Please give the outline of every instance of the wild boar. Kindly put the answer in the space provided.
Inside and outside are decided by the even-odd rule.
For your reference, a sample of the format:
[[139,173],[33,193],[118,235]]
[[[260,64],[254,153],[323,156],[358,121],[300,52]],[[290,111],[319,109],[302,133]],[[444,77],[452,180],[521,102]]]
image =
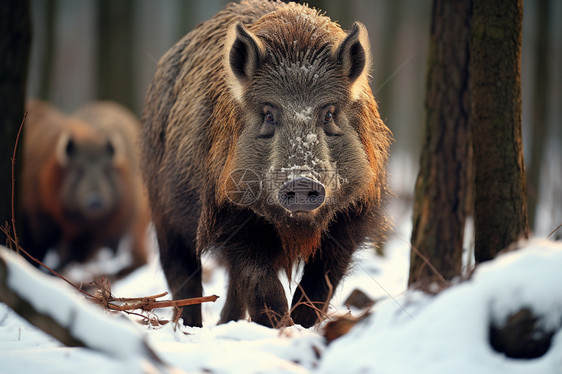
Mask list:
[[23,247],[34,257],[42,259],[49,248],[55,247],[60,259],[57,269],[61,270],[71,262],[85,262],[104,246],[116,251],[119,241],[126,235],[130,236],[131,242],[132,265],[122,271],[121,276],[147,262],[146,233],[150,217],[148,202],[139,169],[138,147],[135,143],[141,126],[131,112],[116,103],[100,102],[87,105],[71,116],[66,115],[46,103],[30,100],[27,104],[28,115],[25,126],[24,155],[21,202],[24,222]]
[[[247,311],[253,321],[268,326],[293,322],[309,328],[321,318],[314,307],[323,310],[349,267],[353,252],[369,237],[376,241],[387,227],[382,204],[388,195],[385,166],[392,135],[381,119],[369,84],[370,54],[367,29],[357,21],[347,33],[318,11],[299,4],[265,1],[244,1],[230,4],[208,21],[199,25],[176,44],[161,58],[147,94],[142,120],[141,167],[147,186],[160,250],[161,263],[175,299],[201,296],[201,253],[214,253],[226,267],[229,275],[229,285],[220,323],[245,318]],[[291,311],[277,272],[283,269],[290,275],[293,264],[300,261],[306,263],[299,287],[294,291]],[[201,306],[185,307],[181,315],[186,325],[201,326]]]

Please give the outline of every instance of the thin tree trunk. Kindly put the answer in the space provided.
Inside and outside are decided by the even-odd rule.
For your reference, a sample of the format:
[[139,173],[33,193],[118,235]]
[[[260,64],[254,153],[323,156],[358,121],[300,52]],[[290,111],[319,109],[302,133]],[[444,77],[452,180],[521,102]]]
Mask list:
[[[449,280],[461,273],[463,238],[466,214],[466,198],[469,181],[470,135],[468,122],[470,110],[469,79],[468,73],[471,0],[435,0],[433,3],[430,47],[428,58],[425,135],[415,193],[412,244],[409,284],[416,283],[418,287],[425,288],[434,281]],[[430,261],[434,268],[430,267],[418,253]]]
[[[11,197],[12,193],[11,162],[15,141],[24,113],[25,92],[31,39],[31,29],[29,0],[8,0],[3,2],[0,8],[0,123],[0,226],[12,220],[12,204]],[[18,183],[22,161],[21,156],[21,147],[18,148],[15,178],[16,185]],[[6,243],[4,234],[0,233],[0,244]]]
[[471,118],[473,129],[475,184],[474,196],[475,202],[475,255],[477,262],[492,259],[500,251],[521,237],[528,237],[529,230],[527,217],[526,188],[521,129],[521,87],[520,76],[521,40],[523,9],[522,0],[474,0],[470,53],[471,82],[472,96]]
[[537,0],[538,9],[537,26],[538,24],[537,33],[534,42],[535,50],[534,85],[532,103],[532,140],[530,156],[531,158],[528,173],[528,203],[529,225],[530,229],[535,229],[535,222],[536,210],[538,199],[540,177],[545,147],[545,143],[548,125],[547,121],[548,103],[549,70],[550,68],[548,50],[550,42],[550,25],[549,0]]
[[50,91],[52,87],[53,64],[56,46],[54,40],[55,29],[57,22],[57,9],[58,1],[52,0],[47,0],[44,5],[46,9],[45,18],[45,44],[44,55],[41,56],[42,60],[41,68],[39,92],[39,99],[46,101],[49,101],[50,95]]
[[[399,64],[396,64],[396,49],[398,38],[398,30],[401,25],[399,21],[404,19],[404,15],[400,13],[403,5],[401,0],[394,0],[386,4],[386,14],[384,26],[384,36],[382,39],[382,47],[380,51],[380,56],[385,56],[381,60],[381,67],[377,74],[377,84],[379,85],[393,75],[394,71]],[[391,109],[392,98],[391,85],[384,87],[377,87],[376,97],[378,102],[381,106],[379,110],[382,118],[387,118],[390,113]],[[391,129],[395,134],[397,129]]]
[[134,91],[133,72],[134,62],[132,58],[133,32],[133,19],[132,10],[134,9],[132,0],[100,0],[98,4],[99,13],[98,26],[99,30],[98,45],[98,99],[113,100],[126,106],[135,111],[133,89]]

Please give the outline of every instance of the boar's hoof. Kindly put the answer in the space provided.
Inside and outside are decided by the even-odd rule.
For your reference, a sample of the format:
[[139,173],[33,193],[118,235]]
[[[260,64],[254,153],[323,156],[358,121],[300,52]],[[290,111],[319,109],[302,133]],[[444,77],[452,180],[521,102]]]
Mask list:
[[311,211],[319,207],[324,203],[325,197],[325,188],[323,184],[310,178],[304,177],[300,177],[286,182],[280,188],[278,197],[281,205],[286,209],[292,212],[307,211]]

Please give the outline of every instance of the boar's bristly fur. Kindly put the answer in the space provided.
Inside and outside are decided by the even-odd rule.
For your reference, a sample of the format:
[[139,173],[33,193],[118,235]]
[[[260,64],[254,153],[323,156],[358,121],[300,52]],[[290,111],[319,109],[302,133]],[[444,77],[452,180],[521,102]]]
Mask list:
[[[286,296],[278,277],[279,269],[290,273],[294,262],[305,261],[304,274],[293,297],[290,315],[295,323],[310,327],[319,320],[319,314],[305,301],[310,300],[321,311],[347,270],[353,253],[368,237],[377,241],[388,226],[381,207],[388,194],[385,169],[391,134],[380,118],[369,84],[370,54],[367,30],[356,22],[347,33],[328,18],[303,5],[268,1],[243,1],[230,4],[210,20],[197,26],[163,56],[148,91],[143,117],[142,168],[148,191],[161,254],[161,262],[170,288],[176,298],[201,296],[201,254],[207,251],[216,255],[226,267],[229,275],[229,289],[220,322],[245,318],[247,311],[253,321],[270,326],[289,314]],[[182,316],[185,324],[201,326],[201,311],[199,306],[183,308]]]

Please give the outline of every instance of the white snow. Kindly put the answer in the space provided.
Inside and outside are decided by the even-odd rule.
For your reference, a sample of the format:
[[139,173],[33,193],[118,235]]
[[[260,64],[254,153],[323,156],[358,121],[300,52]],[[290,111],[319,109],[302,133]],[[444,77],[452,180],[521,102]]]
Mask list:
[[[89,354],[100,352],[108,359],[112,359],[118,362],[128,362],[134,367],[142,369],[151,364],[151,357],[146,342],[146,336],[140,328],[122,315],[108,315],[99,307],[87,302],[82,298],[78,296],[78,292],[68,287],[60,279],[48,276],[34,269],[23,258],[12,251],[0,246],[0,256],[7,265],[7,287],[32,305],[37,311],[50,317],[60,325],[68,329],[73,337],[92,349],[84,353]],[[10,316],[15,314],[1,303],[4,315],[0,315],[1,327],[5,322],[12,331],[14,328]],[[35,332],[28,324],[24,327],[33,335],[37,334],[42,335],[39,331]],[[18,341],[21,341],[21,326],[18,326]],[[10,345],[6,344],[6,352],[10,352]],[[51,338],[47,336],[47,341],[54,342]],[[36,335],[32,340],[37,342],[38,338]]]
[[309,121],[312,119],[313,109],[311,106],[303,108],[299,111],[295,111],[294,116],[298,121],[302,121],[304,122]]
[[[537,315],[541,316],[549,327],[559,329],[562,321],[562,244],[545,241],[533,241],[524,249],[504,255],[492,262],[481,265],[471,280],[455,286],[433,297],[414,292],[410,292],[397,299],[397,303],[389,301],[375,308],[372,316],[328,348],[321,362],[320,372],[331,373],[361,373],[366,372],[389,373],[439,373],[452,372],[460,374],[487,373],[562,373],[562,335],[559,331],[555,336],[550,350],[542,357],[531,360],[509,359],[493,350],[488,343],[488,328],[492,320],[502,322],[511,313],[523,307],[530,307]],[[408,314],[404,313],[398,303],[407,309]],[[346,356],[354,359],[342,361]]]
[[[142,373],[147,371],[146,364],[131,357],[139,357],[139,341],[146,339],[149,345],[167,364],[187,372],[242,373],[468,373],[562,373],[562,335],[559,331],[552,339],[552,346],[544,356],[530,360],[509,359],[491,349],[487,339],[489,324],[493,321],[501,322],[511,313],[524,306],[530,308],[543,319],[545,327],[560,329],[562,317],[562,243],[535,239],[517,251],[506,254],[491,262],[481,265],[470,280],[456,285],[434,296],[406,290],[409,250],[406,234],[400,233],[391,238],[384,257],[377,256],[369,249],[357,253],[354,268],[336,293],[329,313],[342,315],[350,311],[342,303],[354,288],[358,288],[379,301],[372,310],[372,314],[343,337],[327,347],[321,335],[321,328],[304,329],[299,326],[278,330],[266,328],[246,321],[215,325],[225,297],[204,306],[204,328],[181,327],[176,329],[170,323],[160,328],[132,326],[89,306],[81,297],[71,292],[60,293],[61,283],[52,277],[23,275],[17,270],[10,275],[10,283],[34,300],[57,319],[63,321],[75,310],[73,326],[77,332],[88,338],[99,351],[64,347],[23,320],[3,304],[0,304],[0,372],[16,373],[45,372],[79,372],[83,374],[106,372]],[[166,290],[165,282],[155,257],[152,262],[113,286],[115,296],[134,296],[155,294]],[[205,273],[205,293],[223,296],[226,288],[224,272],[210,259],[205,258],[204,267],[213,270]],[[170,318],[170,310],[157,310],[160,319]],[[63,294],[53,306],[53,296]],[[351,313],[358,315],[361,311],[351,309]]]

